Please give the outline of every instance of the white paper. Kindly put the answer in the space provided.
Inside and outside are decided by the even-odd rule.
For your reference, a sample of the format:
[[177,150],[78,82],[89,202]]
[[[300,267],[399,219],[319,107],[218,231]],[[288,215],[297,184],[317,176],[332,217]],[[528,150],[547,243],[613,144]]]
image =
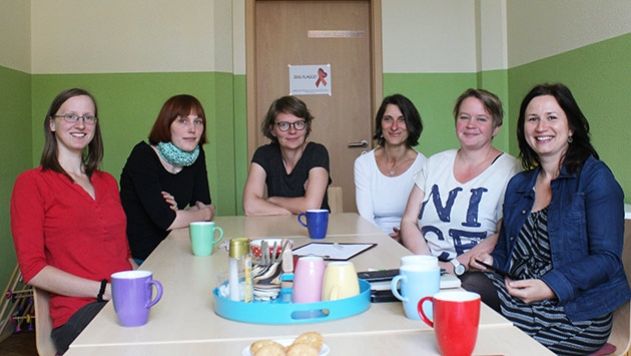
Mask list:
[[351,244],[341,243],[311,243],[309,244],[298,248],[293,251],[294,255],[302,256],[313,255],[322,257],[329,260],[347,260],[356,255],[376,245],[371,243],[355,243]]

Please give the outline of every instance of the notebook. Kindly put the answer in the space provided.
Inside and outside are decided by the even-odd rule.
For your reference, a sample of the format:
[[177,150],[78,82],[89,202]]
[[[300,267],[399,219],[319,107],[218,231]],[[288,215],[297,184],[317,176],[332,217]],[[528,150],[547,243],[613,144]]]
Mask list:
[[[452,274],[446,273],[441,275],[440,282],[440,289],[448,289],[457,288],[461,286],[461,282],[459,278]],[[381,281],[379,282],[371,282],[371,290],[390,290],[390,281]]]

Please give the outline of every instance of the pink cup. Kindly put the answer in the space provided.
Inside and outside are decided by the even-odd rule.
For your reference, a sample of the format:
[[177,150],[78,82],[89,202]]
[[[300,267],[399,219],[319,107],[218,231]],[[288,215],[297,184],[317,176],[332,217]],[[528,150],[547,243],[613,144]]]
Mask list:
[[319,302],[321,299],[322,287],[322,283],[325,266],[324,261],[322,257],[314,256],[306,256],[299,258],[295,269],[293,290],[292,295],[292,299],[294,303],[306,303]]

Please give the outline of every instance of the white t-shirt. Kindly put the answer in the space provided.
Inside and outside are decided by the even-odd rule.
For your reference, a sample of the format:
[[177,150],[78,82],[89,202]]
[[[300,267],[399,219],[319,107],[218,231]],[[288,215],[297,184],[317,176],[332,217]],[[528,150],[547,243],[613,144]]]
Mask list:
[[433,255],[439,257],[443,260],[450,260],[474,247],[483,239],[496,232],[496,226],[502,215],[502,208],[506,186],[511,177],[520,171],[518,161],[509,154],[504,153],[495,160],[488,168],[476,177],[465,183],[458,182],[454,176],[453,171],[457,150],[447,150],[430,157],[415,179],[415,183],[424,193],[424,200],[421,207],[419,223],[423,235]]
[[354,162],[354,179],[356,190],[356,205],[360,215],[378,226],[387,234],[392,232],[393,227],[399,227],[401,219],[405,209],[408,198],[414,184],[414,176],[419,172],[426,160],[425,156],[419,153],[411,166],[401,175],[393,177],[383,175],[379,169],[375,157],[375,151],[371,150],[359,156]]

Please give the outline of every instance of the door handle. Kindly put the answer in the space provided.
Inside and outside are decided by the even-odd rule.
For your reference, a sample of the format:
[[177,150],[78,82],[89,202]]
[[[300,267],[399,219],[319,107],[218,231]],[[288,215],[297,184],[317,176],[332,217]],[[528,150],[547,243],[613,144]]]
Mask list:
[[368,141],[364,139],[363,139],[360,141],[352,142],[348,143],[348,148],[364,148],[368,147]]

